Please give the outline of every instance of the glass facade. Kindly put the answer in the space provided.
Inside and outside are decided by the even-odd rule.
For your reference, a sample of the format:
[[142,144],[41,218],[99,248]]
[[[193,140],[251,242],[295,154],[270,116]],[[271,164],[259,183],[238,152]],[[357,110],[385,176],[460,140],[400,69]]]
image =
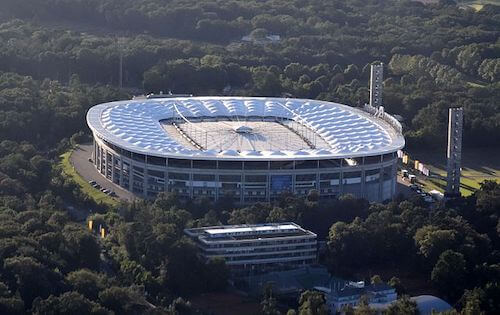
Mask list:
[[184,198],[207,198],[211,200],[222,198],[231,198],[235,203],[244,204],[269,201],[278,198],[284,191],[306,196],[313,191],[319,193],[320,198],[334,198],[347,193],[373,201],[381,201],[390,199],[395,195],[396,181],[396,157],[395,153],[372,156],[338,159],[319,159],[275,161],[235,161],[169,158],[143,155],[131,152],[96,137],[94,142],[93,159],[96,168],[102,175],[115,184],[144,198],[153,198],[161,191],[174,192]]

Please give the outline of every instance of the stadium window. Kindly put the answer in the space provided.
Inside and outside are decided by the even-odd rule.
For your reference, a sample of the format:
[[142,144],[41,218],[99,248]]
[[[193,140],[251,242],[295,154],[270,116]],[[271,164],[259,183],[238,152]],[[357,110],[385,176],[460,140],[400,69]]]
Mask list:
[[379,155],[375,156],[368,156],[364,158],[364,164],[377,164],[381,162],[381,156]]
[[145,163],[145,155],[136,153],[132,153],[132,159],[139,162],[144,163]]
[[149,170],[147,171],[148,175],[160,178],[164,178],[164,172],[153,170]]
[[328,159],[324,160],[319,160],[319,167],[322,168],[336,168],[341,166],[341,163],[342,159]]
[[168,161],[168,167],[179,168],[191,168],[191,160],[181,159],[177,159],[169,158]]
[[166,158],[159,157],[153,156],[147,156],[147,164],[162,166],[166,166]]
[[246,175],[245,178],[245,182],[267,182],[267,175]]
[[389,161],[393,159],[394,157],[394,153],[388,153],[390,154],[385,154],[384,153],[383,158],[384,163],[385,161]]
[[393,172],[392,170],[392,166],[387,167],[383,168],[383,178],[384,182],[386,180],[392,179],[393,175],[392,177]]
[[219,181],[222,182],[241,182],[241,175],[219,175]]
[[244,169],[247,170],[257,170],[268,169],[268,162],[266,161],[245,161],[244,164]]
[[316,179],[316,174],[297,174],[296,177],[296,181],[315,181]]
[[132,154],[133,153],[127,150],[123,149],[122,148],[121,153],[122,155],[128,158],[131,158]]
[[196,169],[215,169],[217,168],[217,164],[216,161],[206,160],[193,160],[193,165],[192,167]]
[[211,174],[193,174],[193,180],[196,181],[215,181],[215,175]]
[[221,169],[236,169],[241,170],[242,168],[243,163],[238,161],[219,161],[218,164],[218,168]]
[[339,179],[340,177],[340,173],[321,173],[320,176],[320,180],[326,180]]
[[133,166],[133,170],[141,173],[144,173],[144,169],[136,166]]
[[347,172],[343,173],[343,177],[344,179],[357,178],[361,178],[361,172],[359,171],[355,172]]
[[380,177],[380,169],[377,169],[373,170],[369,170],[365,171],[365,182],[371,182],[378,181]]
[[378,174],[380,173],[380,169],[376,169],[374,170],[369,170],[365,171],[365,176],[369,176],[373,175]]
[[300,160],[295,162],[295,168],[298,169],[314,169],[318,168],[318,160]]
[[270,164],[270,169],[293,169],[293,161],[271,161]]
[[189,180],[189,174],[185,173],[183,173],[169,172],[168,175],[169,179],[182,180]]

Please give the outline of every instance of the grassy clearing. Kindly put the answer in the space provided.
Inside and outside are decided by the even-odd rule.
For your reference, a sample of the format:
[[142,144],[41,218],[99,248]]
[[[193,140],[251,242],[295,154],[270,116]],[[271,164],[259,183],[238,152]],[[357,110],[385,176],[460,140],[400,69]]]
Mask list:
[[84,193],[94,200],[97,204],[102,203],[106,205],[114,207],[120,203],[116,199],[109,196],[94,188],[78,174],[73,166],[70,161],[70,157],[72,153],[72,150],[60,155],[61,160],[59,165],[60,165],[64,174],[72,179],[75,183],[79,185],[83,193]]
[[473,0],[471,1],[463,1],[458,3],[458,4],[460,8],[464,8],[469,7],[473,9],[477,12],[483,9],[484,5],[488,4],[495,5],[500,5],[500,0]]
[[477,12],[481,10],[484,6],[483,4],[469,4],[468,6],[472,8]]
[[467,81],[469,82],[466,82],[470,87],[483,88],[486,86],[484,84],[480,84],[475,82]]
[[[497,156],[500,156],[500,149],[496,148],[492,149],[476,149],[472,150],[466,149],[462,151],[462,161],[461,186],[460,190],[463,196],[467,196],[471,194],[480,187],[480,183],[486,180],[493,180],[500,181],[500,161]],[[439,176],[429,178],[422,176],[418,178],[419,183],[423,185],[426,191],[435,189],[442,192],[446,189],[446,153],[434,151],[421,151],[419,152],[409,152],[411,157],[420,161],[428,166],[432,174],[436,174]]]

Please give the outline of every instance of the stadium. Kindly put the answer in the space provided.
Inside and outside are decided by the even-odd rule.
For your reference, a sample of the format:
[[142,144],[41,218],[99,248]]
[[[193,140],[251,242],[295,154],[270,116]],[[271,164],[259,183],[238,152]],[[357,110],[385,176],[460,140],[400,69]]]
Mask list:
[[93,134],[94,143],[92,161],[102,176],[140,197],[153,198],[161,191],[174,192],[183,198],[207,198],[211,200],[230,197],[237,204],[272,201],[285,191],[304,196],[316,191],[320,198],[334,198],[347,193],[373,201],[390,200],[396,192],[396,173],[397,151],[404,146],[401,125],[381,107],[377,109],[368,105],[361,109],[325,101],[285,98],[241,97],[171,97],[165,96],[104,103],[93,107],[87,112],[87,122]]

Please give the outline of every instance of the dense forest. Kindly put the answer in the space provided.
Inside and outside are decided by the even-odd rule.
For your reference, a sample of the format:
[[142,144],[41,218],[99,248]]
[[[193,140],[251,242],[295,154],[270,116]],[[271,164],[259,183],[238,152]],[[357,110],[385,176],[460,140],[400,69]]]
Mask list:
[[[195,246],[182,235],[183,228],[211,224],[260,223],[292,220],[317,233],[328,244],[324,260],[330,270],[339,276],[361,278],[387,268],[394,270],[392,282],[400,293],[407,293],[404,273],[424,281],[463,314],[500,313],[500,217],[500,184],[487,181],[473,196],[429,210],[421,199],[394,201],[380,206],[348,196],[321,203],[313,193],[304,200],[286,194],[277,202],[236,209],[227,199],[211,204],[205,200],[181,202],[173,195],[161,195],[157,200],[107,207],[93,203],[57,166],[58,157],[86,134],[85,113],[93,105],[138,94],[163,91],[201,95],[229,95],[286,96],[321,99],[359,106],[368,100],[369,65],[378,60],[386,64],[384,103],[387,111],[402,116],[408,146],[412,148],[434,148],[444,143],[448,106],[463,106],[465,111],[465,145],[472,148],[500,144],[500,6],[486,5],[479,11],[459,7],[451,0],[426,5],[413,1],[381,0],[276,0],[272,1],[160,0],[2,0],[0,6],[0,314],[81,314],[200,313],[187,300],[198,293],[225,289],[229,272],[222,261],[202,262],[196,254]],[[94,228],[104,225],[109,233],[105,240],[68,215],[67,208],[93,209]],[[299,314],[311,314],[316,297],[307,291],[300,300]],[[263,302],[263,314],[277,314],[270,297]],[[123,62],[122,88],[119,81],[120,55]],[[404,299],[396,307],[408,305]]]
[[[203,94],[283,95],[330,100],[357,106],[366,102],[370,62],[381,61],[387,65],[384,102],[387,111],[403,116],[409,146],[439,146],[445,138],[435,136],[442,133],[446,124],[446,107],[463,106],[465,110],[465,143],[476,147],[499,142],[499,115],[500,43],[500,10],[498,6],[486,5],[481,11],[459,8],[452,0],[426,5],[416,1],[356,0],[332,1],[165,1],[71,0],[33,1],[27,0],[4,0],[0,4],[0,42],[0,71],[29,75],[39,80],[49,78],[67,84],[75,74],[84,83],[118,85],[120,54],[124,65],[123,85],[131,92],[165,92]],[[280,35],[280,41],[266,40],[266,35]],[[251,41],[240,40],[250,34]]]

